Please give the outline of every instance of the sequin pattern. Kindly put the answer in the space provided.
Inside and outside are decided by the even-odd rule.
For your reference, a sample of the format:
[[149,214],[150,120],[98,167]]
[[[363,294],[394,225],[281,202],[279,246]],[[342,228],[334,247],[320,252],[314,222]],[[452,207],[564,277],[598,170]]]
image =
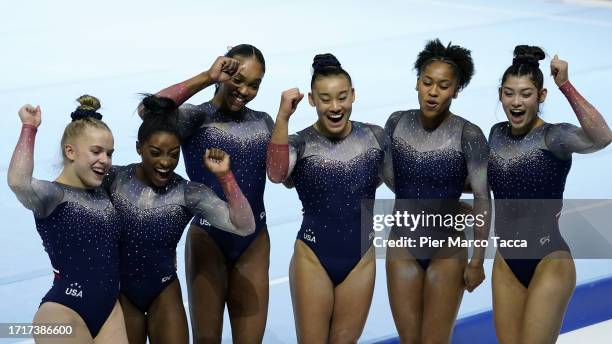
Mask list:
[[369,235],[372,227],[361,229],[361,199],[375,199],[375,191],[380,184],[379,171],[384,155],[384,151],[370,125],[352,121],[353,129],[349,136],[341,140],[331,140],[318,133],[312,126],[291,137],[292,145],[302,145],[296,149],[300,152],[291,175],[303,207],[304,218],[297,238],[307,244],[315,253],[335,284],[340,283],[352,269],[371,244]]
[[183,116],[189,118],[182,121],[183,131],[191,134],[184,139],[182,146],[187,174],[192,181],[200,182],[212,188],[219,197],[226,201],[222,188],[219,184],[216,177],[202,166],[202,156],[207,148],[219,148],[230,154],[232,170],[240,188],[249,202],[255,217],[256,229],[255,233],[246,237],[242,237],[222,231],[209,225],[208,222],[198,216],[194,218],[194,223],[207,230],[230,262],[235,261],[256,237],[260,230],[264,228],[266,224],[265,209],[263,200],[266,178],[266,168],[265,164],[267,147],[271,137],[273,122],[269,115],[246,108],[239,113],[230,114],[224,112],[209,102],[198,106],[192,106],[185,109]]

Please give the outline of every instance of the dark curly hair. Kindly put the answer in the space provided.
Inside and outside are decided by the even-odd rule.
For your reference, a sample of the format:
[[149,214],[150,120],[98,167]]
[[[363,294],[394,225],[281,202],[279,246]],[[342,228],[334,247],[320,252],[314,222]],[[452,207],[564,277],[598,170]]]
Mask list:
[[424,49],[418,55],[414,67],[419,78],[426,67],[433,62],[440,61],[448,64],[452,67],[458,82],[458,89],[460,90],[466,87],[469,83],[474,73],[474,66],[470,50],[457,45],[452,45],[452,41],[445,47],[439,39],[427,41]]

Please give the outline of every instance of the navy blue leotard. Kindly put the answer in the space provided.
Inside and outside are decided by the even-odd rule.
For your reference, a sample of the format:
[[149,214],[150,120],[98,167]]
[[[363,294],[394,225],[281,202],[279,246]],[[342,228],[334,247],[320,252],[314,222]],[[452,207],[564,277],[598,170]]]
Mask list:
[[302,240],[315,253],[334,285],[340,284],[360,260],[372,243],[372,226],[365,225],[362,230],[361,217],[361,199],[375,199],[375,191],[381,183],[381,174],[384,167],[384,154],[388,141],[381,127],[352,121],[352,132],[344,139],[331,139],[324,136],[311,126],[289,137],[290,156],[289,163],[289,170],[291,181],[295,186],[303,206],[303,221],[297,239]]
[[32,185],[36,197],[29,198],[36,201],[28,207],[34,210],[36,226],[42,239],[45,250],[49,256],[55,275],[52,287],[40,302],[55,302],[68,307],[77,312],[85,322],[94,339],[113,309],[119,294],[119,218],[105,190],[99,187],[94,189],[81,189],[54,182],[33,180]]
[[[463,192],[466,180],[470,181],[476,198],[488,199],[489,195],[487,187],[486,174],[488,147],[485,136],[477,126],[459,116],[451,115],[433,130],[426,130],[421,123],[419,110],[398,111],[391,115],[385,126],[386,133],[390,137],[396,199],[449,200],[445,205],[446,211],[457,211],[458,200]],[[408,249],[426,271],[432,256],[440,249],[424,247],[417,247]],[[462,234],[447,228],[436,230],[428,230],[426,235],[441,239]],[[413,237],[418,241],[418,237],[423,236],[423,229],[412,231],[395,227],[394,234],[403,237]]]
[[231,156],[232,168],[239,186],[250,203],[256,222],[256,230],[254,234],[245,237],[241,237],[221,230],[211,225],[206,219],[196,216],[192,223],[205,229],[214,240],[229,263],[234,263],[256,238],[259,233],[266,225],[266,214],[263,200],[266,178],[266,152],[274,124],[272,119],[267,113],[255,111],[246,107],[236,113],[228,113],[209,102],[198,105],[185,104],[180,107],[179,118],[179,125],[183,140],[182,147],[187,174],[191,180],[207,185],[215,191],[218,196],[225,200],[221,187],[217,181],[216,177],[202,166],[202,156],[207,148],[218,148],[223,150]]
[[178,175],[173,174],[169,183],[163,187],[149,186],[136,177],[137,163],[123,167],[114,166],[107,175],[104,183],[121,219],[122,238],[120,247],[121,257],[120,271],[121,275],[121,292],[143,312],[147,312],[151,304],[162,291],[177,278],[175,262],[176,248],[184,229],[196,213],[217,228],[227,231],[237,231],[236,227],[232,224],[227,204],[218,197],[213,190],[202,184],[187,181]]
[[503,240],[527,240],[527,248],[499,248],[499,252],[521,283],[528,287],[537,266],[543,257],[555,251],[569,251],[569,248],[559,231],[558,221],[562,205],[562,199],[566,181],[572,162],[570,154],[559,158],[549,147],[549,143],[555,138],[577,128],[571,124],[545,124],[532,130],[527,135],[513,136],[509,122],[501,122],[492,127],[489,139],[491,150],[488,170],[489,180],[495,199],[495,234]]
[[512,135],[510,122],[501,122],[492,127],[489,138],[491,149],[488,171],[491,188],[494,194],[496,209],[495,230],[500,239],[525,240],[528,247],[499,247],[499,252],[520,282],[528,288],[539,262],[550,253],[557,251],[571,251],[559,231],[559,216],[563,205],[562,200],[567,176],[570,170],[572,162],[571,157],[573,153],[591,153],[604,148],[612,141],[612,134],[604,117],[567,81],[558,88],[567,98],[581,124],[581,128],[568,123],[552,124],[545,123],[520,136]]

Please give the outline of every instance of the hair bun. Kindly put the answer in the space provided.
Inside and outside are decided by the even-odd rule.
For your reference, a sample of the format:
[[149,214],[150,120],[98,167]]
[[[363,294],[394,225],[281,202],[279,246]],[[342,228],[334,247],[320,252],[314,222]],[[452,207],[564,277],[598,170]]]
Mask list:
[[543,50],[539,47],[535,46],[521,45],[517,45],[514,50],[514,54],[513,65],[522,64],[526,64],[533,65],[539,68],[539,61],[545,59],[545,54]]
[[80,104],[75,111],[71,113],[72,121],[88,118],[90,117],[98,120],[102,120],[102,115],[96,111],[101,107],[100,101],[95,97],[88,95],[83,95],[76,99]]
[[178,106],[175,101],[170,98],[153,95],[149,94],[145,94],[145,96],[142,101],[142,104],[145,110],[143,115],[144,117],[155,116],[164,116],[164,117],[175,114],[178,108]]
[[312,67],[314,71],[326,69],[341,69],[341,65],[337,58],[333,55],[329,53],[324,54],[319,54],[314,57]]

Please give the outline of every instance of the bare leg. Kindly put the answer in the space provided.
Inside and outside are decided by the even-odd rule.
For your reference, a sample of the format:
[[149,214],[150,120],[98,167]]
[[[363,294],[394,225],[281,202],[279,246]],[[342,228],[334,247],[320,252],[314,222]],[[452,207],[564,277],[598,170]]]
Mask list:
[[497,339],[502,344],[520,344],[520,336],[527,297],[527,290],[519,280],[515,276],[503,258],[498,253],[496,256],[493,269],[492,283],[493,293],[493,312]]
[[296,240],[294,247],[294,253],[290,265],[289,275],[297,338],[299,343],[316,344],[327,344],[334,303],[334,286],[327,273],[312,250],[300,240]]
[[371,247],[349,274],[344,281],[337,285],[334,291],[334,305],[330,333],[329,343],[333,344],[352,343],[356,343],[361,335],[366,322],[373,295],[376,269],[374,250]]
[[147,325],[149,332],[149,339],[151,344],[171,343],[176,344],[189,344],[188,324],[182,299],[180,284],[177,278],[162,291],[151,305],[147,314]]
[[432,259],[432,260],[425,274],[424,291],[423,299],[424,305],[422,327],[422,343],[450,343],[452,333],[459,308],[464,292],[465,285],[464,284],[463,275],[467,262],[464,257],[465,253],[461,252],[454,258]]
[[33,324],[45,324],[56,323],[62,325],[67,325],[72,326],[72,330],[73,336],[64,338],[54,338],[50,336],[34,336],[36,344],[52,344],[64,343],[68,344],[87,343],[93,343],[93,339],[86,324],[77,312],[61,304],[53,302],[45,302],[38,309],[33,320]]
[[128,341],[123,312],[119,302],[117,301],[111,313],[95,338],[93,342],[95,344],[128,344]]
[[423,293],[425,273],[419,264],[411,254],[404,248],[387,248],[386,268],[387,274],[387,286],[390,304],[396,328],[402,344],[420,343],[423,311]]
[[221,343],[223,317],[227,286],[227,267],[225,258],[212,238],[202,229],[193,225],[188,230],[185,248],[186,274],[190,313],[193,339],[194,343]]
[[269,279],[270,243],[267,229],[263,228],[257,237],[239,258],[229,272],[228,311],[232,328],[232,336],[233,342],[238,344],[247,343],[262,343],[267,319],[269,291]]
[[546,344],[556,342],[569,301],[573,293],[576,283],[576,274],[574,262],[568,251],[556,251],[547,256],[538,264],[533,278],[529,286],[522,326],[522,343]]
[[138,309],[125,295],[121,294],[119,299],[124,315],[128,339],[130,344],[145,344],[147,337],[147,327],[145,314]]

